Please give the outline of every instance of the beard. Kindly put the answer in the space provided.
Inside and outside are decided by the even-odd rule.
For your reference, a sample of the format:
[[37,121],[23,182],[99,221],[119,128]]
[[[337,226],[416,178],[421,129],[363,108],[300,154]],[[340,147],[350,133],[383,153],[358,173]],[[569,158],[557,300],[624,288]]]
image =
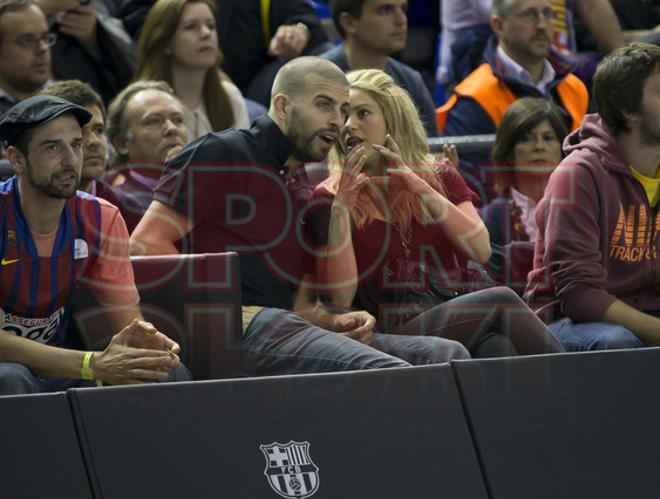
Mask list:
[[324,129],[321,129],[310,132],[306,132],[305,122],[301,117],[298,109],[293,109],[291,116],[291,120],[288,127],[287,134],[288,139],[294,144],[294,151],[292,155],[298,160],[302,162],[320,162],[326,160],[327,153],[323,152],[316,144],[317,137]]
[[641,117],[639,125],[640,140],[643,145],[650,146],[657,146],[660,141],[660,118],[644,110],[641,113]]
[[[81,180],[81,176],[72,168],[66,169],[52,175],[46,180],[37,179],[34,173],[33,168],[28,161],[26,169],[27,179],[31,186],[45,196],[60,199],[68,199],[74,195],[80,186]],[[77,177],[75,183],[70,187],[64,187],[58,186],[56,182],[58,177],[67,174],[73,174]]]

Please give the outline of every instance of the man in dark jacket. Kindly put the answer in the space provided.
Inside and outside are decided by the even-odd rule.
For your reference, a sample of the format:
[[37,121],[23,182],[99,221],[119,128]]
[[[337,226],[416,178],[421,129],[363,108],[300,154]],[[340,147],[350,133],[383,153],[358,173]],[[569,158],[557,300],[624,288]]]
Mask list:
[[125,86],[129,83],[136,64],[133,42],[120,21],[110,15],[109,0],[34,0],[47,16],[50,32],[57,35],[57,40],[52,49],[53,71],[54,78],[60,80],[77,79],[89,84],[101,95],[105,105]]
[[529,276],[526,298],[534,308],[544,307],[552,332],[568,351],[642,347],[660,344],[660,274],[657,268],[660,220],[657,207],[660,194],[660,46],[639,44],[616,50],[601,63],[594,78],[593,95],[600,113],[586,116],[579,129],[569,136],[564,145],[567,155],[552,175],[537,212],[538,236],[535,249],[534,268]]

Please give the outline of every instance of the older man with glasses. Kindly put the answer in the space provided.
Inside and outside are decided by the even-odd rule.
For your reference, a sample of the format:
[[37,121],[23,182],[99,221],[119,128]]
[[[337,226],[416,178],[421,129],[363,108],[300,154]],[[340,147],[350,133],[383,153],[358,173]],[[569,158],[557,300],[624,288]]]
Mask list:
[[1,0],[0,5],[0,115],[16,103],[38,93],[51,76],[51,54],[50,47],[55,44],[57,36],[49,31],[45,15],[37,5],[30,0]]
[[[473,135],[494,133],[509,105],[521,97],[541,97],[549,99],[561,107],[564,112],[568,129],[576,129],[587,111],[588,103],[588,92],[584,84],[570,72],[574,69],[566,60],[552,49],[553,25],[556,16],[551,0],[492,0],[491,26],[494,33],[484,55],[485,62],[455,87],[454,94],[445,105],[437,110],[438,129],[446,135]],[[494,195],[492,168],[487,154],[479,153],[461,157],[463,171],[481,192],[482,197],[489,198]]]

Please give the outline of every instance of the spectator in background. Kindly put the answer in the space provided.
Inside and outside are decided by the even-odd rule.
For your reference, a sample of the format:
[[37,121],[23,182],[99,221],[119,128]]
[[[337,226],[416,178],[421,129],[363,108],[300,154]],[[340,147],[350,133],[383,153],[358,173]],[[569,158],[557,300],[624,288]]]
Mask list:
[[434,111],[435,104],[419,72],[389,56],[404,49],[407,35],[407,0],[333,0],[331,4],[333,20],[336,28],[343,38],[343,43],[320,56],[332,61],[345,71],[370,68],[382,70],[391,75],[396,83],[406,90],[411,96],[418,109],[428,137],[438,136]]
[[660,221],[657,208],[660,191],[660,46],[640,44],[618,49],[603,60],[594,76],[593,95],[600,113],[586,116],[580,128],[566,139],[564,149],[567,155],[552,175],[537,211],[538,234],[533,269],[529,276],[526,298],[533,307],[541,309],[554,335],[569,351],[632,348],[660,344],[660,274],[657,268],[660,239],[657,234]]
[[139,81],[127,86],[111,103],[108,110],[108,139],[113,146],[116,154],[110,169],[105,177],[97,183],[97,195],[106,199],[119,207],[128,227],[129,233],[134,229],[152,200],[154,189],[160,179],[164,163],[178,153],[188,143],[184,107],[168,84],[162,81]]
[[[284,62],[303,54],[316,54],[328,49],[327,37],[313,8],[307,0],[271,0],[265,3],[258,0],[216,0],[217,12],[219,43],[224,55],[223,69],[246,97],[264,106],[268,106],[270,101],[270,92],[275,75]],[[120,7],[120,14],[133,38],[137,38],[148,11],[155,0],[122,0]],[[265,10],[261,6],[268,6]]]
[[[448,85],[459,82],[464,78],[482,62],[483,50],[488,39],[493,34],[489,24],[492,0],[464,0],[460,2],[453,0],[441,0],[440,13],[441,38],[440,57],[436,78],[441,85]],[[461,66],[458,71],[454,68],[457,64]],[[454,49],[455,42],[460,45]],[[453,54],[456,49],[458,57]]]
[[91,86],[78,80],[62,80],[49,85],[39,92],[43,95],[50,95],[64,99],[83,108],[89,112],[91,116],[90,120],[82,127],[83,144],[82,142],[83,160],[79,190],[94,194],[96,190],[96,180],[105,172],[108,161],[108,143],[105,133],[106,110],[99,94],[94,91]]
[[[458,2],[451,0],[441,0],[441,15],[442,37],[440,64],[438,70],[438,82],[446,86],[453,82],[458,83],[480,64],[484,46],[492,31],[489,25],[493,0],[465,0]],[[604,54],[624,44],[620,26],[608,0],[552,0],[552,6],[557,14],[553,22],[553,49],[566,57],[572,58],[577,55],[577,47],[574,29],[574,13],[577,12],[597,42],[598,49]],[[629,0],[620,0],[628,5]],[[593,71],[588,76],[589,81]]]
[[141,33],[139,45],[139,66],[134,79],[147,81],[162,80],[170,84],[186,108],[185,119],[190,139],[193,140],[207,133],[232,128],[248,128],[250,124],[246,105],[241,93],[235,85],[221,76],[218,67],[222,57],[218,44],[215,14],[215,3],[210,0],[158,0],[150,10]]
[[77,79],[90,84],[103,98],[104,103],[108,103],[130,80],[136,64],[135,46],[119,20],[109,14],[114,5],[112,0],[55,0],[35,0],[47,17],[51,33],[58,34],[57,41],[52,49],[53,71],[55,79]]
[[[508,107],[518,98],[527,96],[549,98],[564,110],[568,129],[576,129],[588,109],[588,93],[584,84],[570,72],[572,68],[563,57],[552,50],[551,44],[555,12],[552,8],[550,0],[494,0],[491,22],[495,37],[491,38],[483,63],[455,88],[454,93],[447,103],[437,110],[438,127],[446,135],[469,135],[494,133]],[[492,169],[488,168],[490,158],[484,153],[463,154],[461,166],[462,171],[479,190],[484,201],[492,199],[495,193]]]
[[534,246],[537,233],[536,216],[536,206],[543,196],[549,177],[563,157],[561,145],[568,132],[561,109],[546,99],[526,97],[517,100],[507,110],[498,129],[491,157],[495,168],[494,187],[498,197],[482,209],[481,214],[489,233],[493,254],[489,262],[489,268],[494,271],[496,280],[522,292],[525,286],[528,272],[532,269]]
[[51,48],[57,38],[55,34],[49,32],[45,15],[37,5],[31,0],[1,0],[0,5],[0,116],[17,102],[37,94],[51,76]]

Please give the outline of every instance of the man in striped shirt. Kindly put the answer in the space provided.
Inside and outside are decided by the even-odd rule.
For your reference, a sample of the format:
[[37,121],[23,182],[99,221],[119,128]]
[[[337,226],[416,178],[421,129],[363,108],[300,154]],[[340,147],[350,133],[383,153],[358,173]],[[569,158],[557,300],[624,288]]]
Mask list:
[[[137,307],[139,300],[128,255],[128,236],[124,222],[116,207],[102,200],[78,191],[82,166],[82,127],[92,118],[88,111],[63,99],[50,96],[30,97],[12,107],[0,120],[0,137],[4,142],[11,165],[16,175],[0,186],[0,390],[0,394],[32,393],[58,390],[79,384],[81,379],[116,384],[164,380],[180,369],[178,356],[179,346],[143,320]],[[97,299],[107,310],[108,319],[118,332],[103,352],[86,352],[61,348],[66,342],[69,299],[79,281],[91,287]]]

